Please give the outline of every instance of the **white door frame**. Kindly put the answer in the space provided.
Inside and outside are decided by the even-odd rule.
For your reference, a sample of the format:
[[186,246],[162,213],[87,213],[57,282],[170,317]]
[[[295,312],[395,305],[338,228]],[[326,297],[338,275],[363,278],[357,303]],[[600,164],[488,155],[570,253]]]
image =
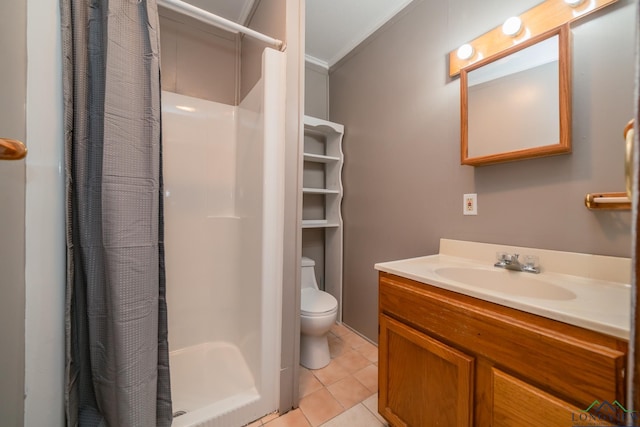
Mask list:
[[27,0],[27,52],[28,56],[26,113],[27,123],[26,143],[29,151],[26,161],[25,276],[26,288],[25,331],[25,426],[64,426],[64,328],[65,266],[63,131],[62,66],[59,1],[47,0]]

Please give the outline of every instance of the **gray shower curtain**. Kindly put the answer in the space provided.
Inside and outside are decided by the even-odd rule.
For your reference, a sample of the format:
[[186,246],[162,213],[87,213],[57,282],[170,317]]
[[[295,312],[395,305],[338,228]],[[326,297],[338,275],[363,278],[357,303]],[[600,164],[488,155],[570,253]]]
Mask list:
[[66,349],[66,414],[68,426],[108,426],[117,427],[170,426],[172,417],[169,377],[163,243],[160,100],[159,38],[156,0],[60,0],[63,48],[66,191],[67,195],[67,236]]

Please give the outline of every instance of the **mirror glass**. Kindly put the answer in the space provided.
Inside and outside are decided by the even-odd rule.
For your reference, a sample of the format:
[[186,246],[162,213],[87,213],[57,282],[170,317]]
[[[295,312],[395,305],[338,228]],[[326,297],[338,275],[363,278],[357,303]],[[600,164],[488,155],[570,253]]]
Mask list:
[[461,71],[462,117],[462,164],[481,165],[565,153],[570,151],[569,123],[568,62],[565,30],[561,29],[517,45],[494,58],[478,62]]

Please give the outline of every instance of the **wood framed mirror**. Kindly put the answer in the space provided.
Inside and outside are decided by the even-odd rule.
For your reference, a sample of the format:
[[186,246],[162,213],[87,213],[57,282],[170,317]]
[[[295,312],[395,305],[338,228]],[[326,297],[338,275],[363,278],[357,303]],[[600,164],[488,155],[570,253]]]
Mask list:
[[571,86],[570,27],[566,24],[547,32],[527,39],[495,55],[478,61],[460,70],[461,98],[461,164],[479,166],[497,163],[562,154],[571,152]]

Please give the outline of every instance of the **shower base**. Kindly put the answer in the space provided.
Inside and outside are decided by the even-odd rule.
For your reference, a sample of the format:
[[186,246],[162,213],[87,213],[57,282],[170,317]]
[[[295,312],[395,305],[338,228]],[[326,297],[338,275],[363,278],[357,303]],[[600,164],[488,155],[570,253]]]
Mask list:
[[217,426],[231,418],[243,408],[259,400],[260,396],[256,388],[254,379],[240,351],[235,345],[225,342],[207,342],[170,352],[171,384],[174,415],[179,415],[174,418],[173,427],[202,426]]

